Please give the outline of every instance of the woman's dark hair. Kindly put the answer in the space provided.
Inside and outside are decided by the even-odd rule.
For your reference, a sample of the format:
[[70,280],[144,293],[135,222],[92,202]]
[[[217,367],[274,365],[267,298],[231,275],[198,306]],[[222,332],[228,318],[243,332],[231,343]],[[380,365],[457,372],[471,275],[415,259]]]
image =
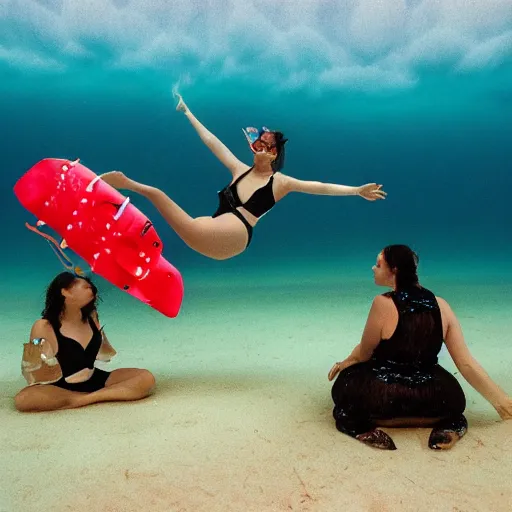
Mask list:
[[64,308],[65,299],[61,292],[62,289],[68,289],[72,287],[78,279],[83,279],[91,285],[94,297],[88,304],[81,308],[82,318],[84,322],[96,309],[96,302],[98,298],[97,288],[89,278],[84,276],[79,276],[73,273],[65,271],[57,275],[48,286],[46,293],[45,307],[42,313],[42,318],[48,320],[52,325],[61,326],[60,318]]
[[418,284],[417,266],[418,266],[419,259],[417,255],[412,249],[405,245],[389,245],[383,249],[383,256],[390,269],[396,272],[396,289],[402,289],[409,288]]
[[272,163],[272,168],[274,172],[279,172],[284,168],[285,158],[285,143],[289,140],[285,138],[283,133],[279,131],[275,131],[271,133],[273,133],[275,137],[276,145],[277,155],[276,159]]

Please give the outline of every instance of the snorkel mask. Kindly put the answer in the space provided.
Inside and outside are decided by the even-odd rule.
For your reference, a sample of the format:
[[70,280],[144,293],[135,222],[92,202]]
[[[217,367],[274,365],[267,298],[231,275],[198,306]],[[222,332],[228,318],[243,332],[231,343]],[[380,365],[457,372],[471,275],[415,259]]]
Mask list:
[[271,131],[267,127],[263,127],[259,130],[254,127],[248,127],[242,130],[246,138],[250,148],[253,153],[257,153],[258,152],[254,147],[255,142],[259,141],[263,134]]

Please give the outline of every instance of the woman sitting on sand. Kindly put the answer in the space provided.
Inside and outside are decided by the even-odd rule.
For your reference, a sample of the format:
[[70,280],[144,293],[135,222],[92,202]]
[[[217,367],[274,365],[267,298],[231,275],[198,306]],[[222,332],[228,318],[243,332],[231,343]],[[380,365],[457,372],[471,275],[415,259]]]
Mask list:
[[97,289],[89,278],[78,276],[70,272],[63,272],[54,278],[47,290],[45,307],[41,318],[33,324],[30,335],[30,342],[25,344],[22,365],[22,372],[29,385],[18,393],[15,398],[15,405],[18,410],[24,412],[32,412],[74,408],[106,401],[124,401],[137,400],[148,396],[155,383],[153,375],[148,370],[131,368],[117,369],[109,372],[93,367],[96,360],[107,361],[116,354],[99,323],[96,307]]
[[232,175],[232,182],[219,192],[219,207],[212,216],[193,218],[184,211],[161,190],[133,181],[120,172],[114,171],[101,175],[102,179],[113,187],[132,191],[142,195],[152,202],[170,226],[188,246],[202,255],[219,260],[231,258],[243,252],[251,242],[253,228],[261,217],[290,192],[299,192],[311,194],[336,196],[357,195],[371,201],[385,198],[386,193],[381,190],[382,186],[372,183],[357,187],[298,180],[285,175],[280,172],[284,165],[285,147],[286,140],[281,132],[248,128],[245,133],[251,149],[254,154],[254,161],[252,166],[247,165],[238,160],[229,149],[198,121],[178,95],[180,99],[176,110],[184,112],[202,140],[220,161],[228,168]]
[[417,256],[409,247],[401,245],[387,246],[378,256],[376,264],[373,268],[375,284],[388,287],[394,290],[375,297],[361,340],[347,359],[334,365],[327,377],[332,380],[339,374],[332,388],[332,397],[335,405],[333,413],[338,430],[366,444],[383,449],[396,449],[392,439],[375,426],[433,426],[428,443],[431,449],[448,449],[467,432],[467,421],[463,414],[466,403],[464,393],[456,378],[436,363],[444,340],[450,354],[463,377],[484,397],[493,405],[502,419],[512,419],[512,400],[490,378],[470,353],[465,343],[459,323],[449,304],[419,284],[417,273]]

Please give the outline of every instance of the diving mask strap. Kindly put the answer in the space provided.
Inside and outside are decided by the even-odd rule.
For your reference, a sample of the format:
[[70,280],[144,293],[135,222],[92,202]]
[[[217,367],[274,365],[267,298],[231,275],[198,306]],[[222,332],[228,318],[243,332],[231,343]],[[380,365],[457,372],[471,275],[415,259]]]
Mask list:
[[55,254],[65,269],[78,275],[84,275],[84,273],[79,266],[75,266],[71,259],[66,255],[60,245],[55,238],[42,232],[36,227],[29,224],[25,221],[25,227],[31,231],[39,235],[45,239],[48,243]]

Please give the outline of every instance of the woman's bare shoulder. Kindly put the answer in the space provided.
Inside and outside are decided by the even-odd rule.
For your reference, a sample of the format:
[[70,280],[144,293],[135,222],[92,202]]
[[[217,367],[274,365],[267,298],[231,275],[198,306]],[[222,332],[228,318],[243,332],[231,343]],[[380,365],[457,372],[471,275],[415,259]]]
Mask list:
[[52,330],[52,327],[50,323],[47,319],[40,318],[35,321],[32,326],[32,330],[35,334],[39,333],[43,333]]

